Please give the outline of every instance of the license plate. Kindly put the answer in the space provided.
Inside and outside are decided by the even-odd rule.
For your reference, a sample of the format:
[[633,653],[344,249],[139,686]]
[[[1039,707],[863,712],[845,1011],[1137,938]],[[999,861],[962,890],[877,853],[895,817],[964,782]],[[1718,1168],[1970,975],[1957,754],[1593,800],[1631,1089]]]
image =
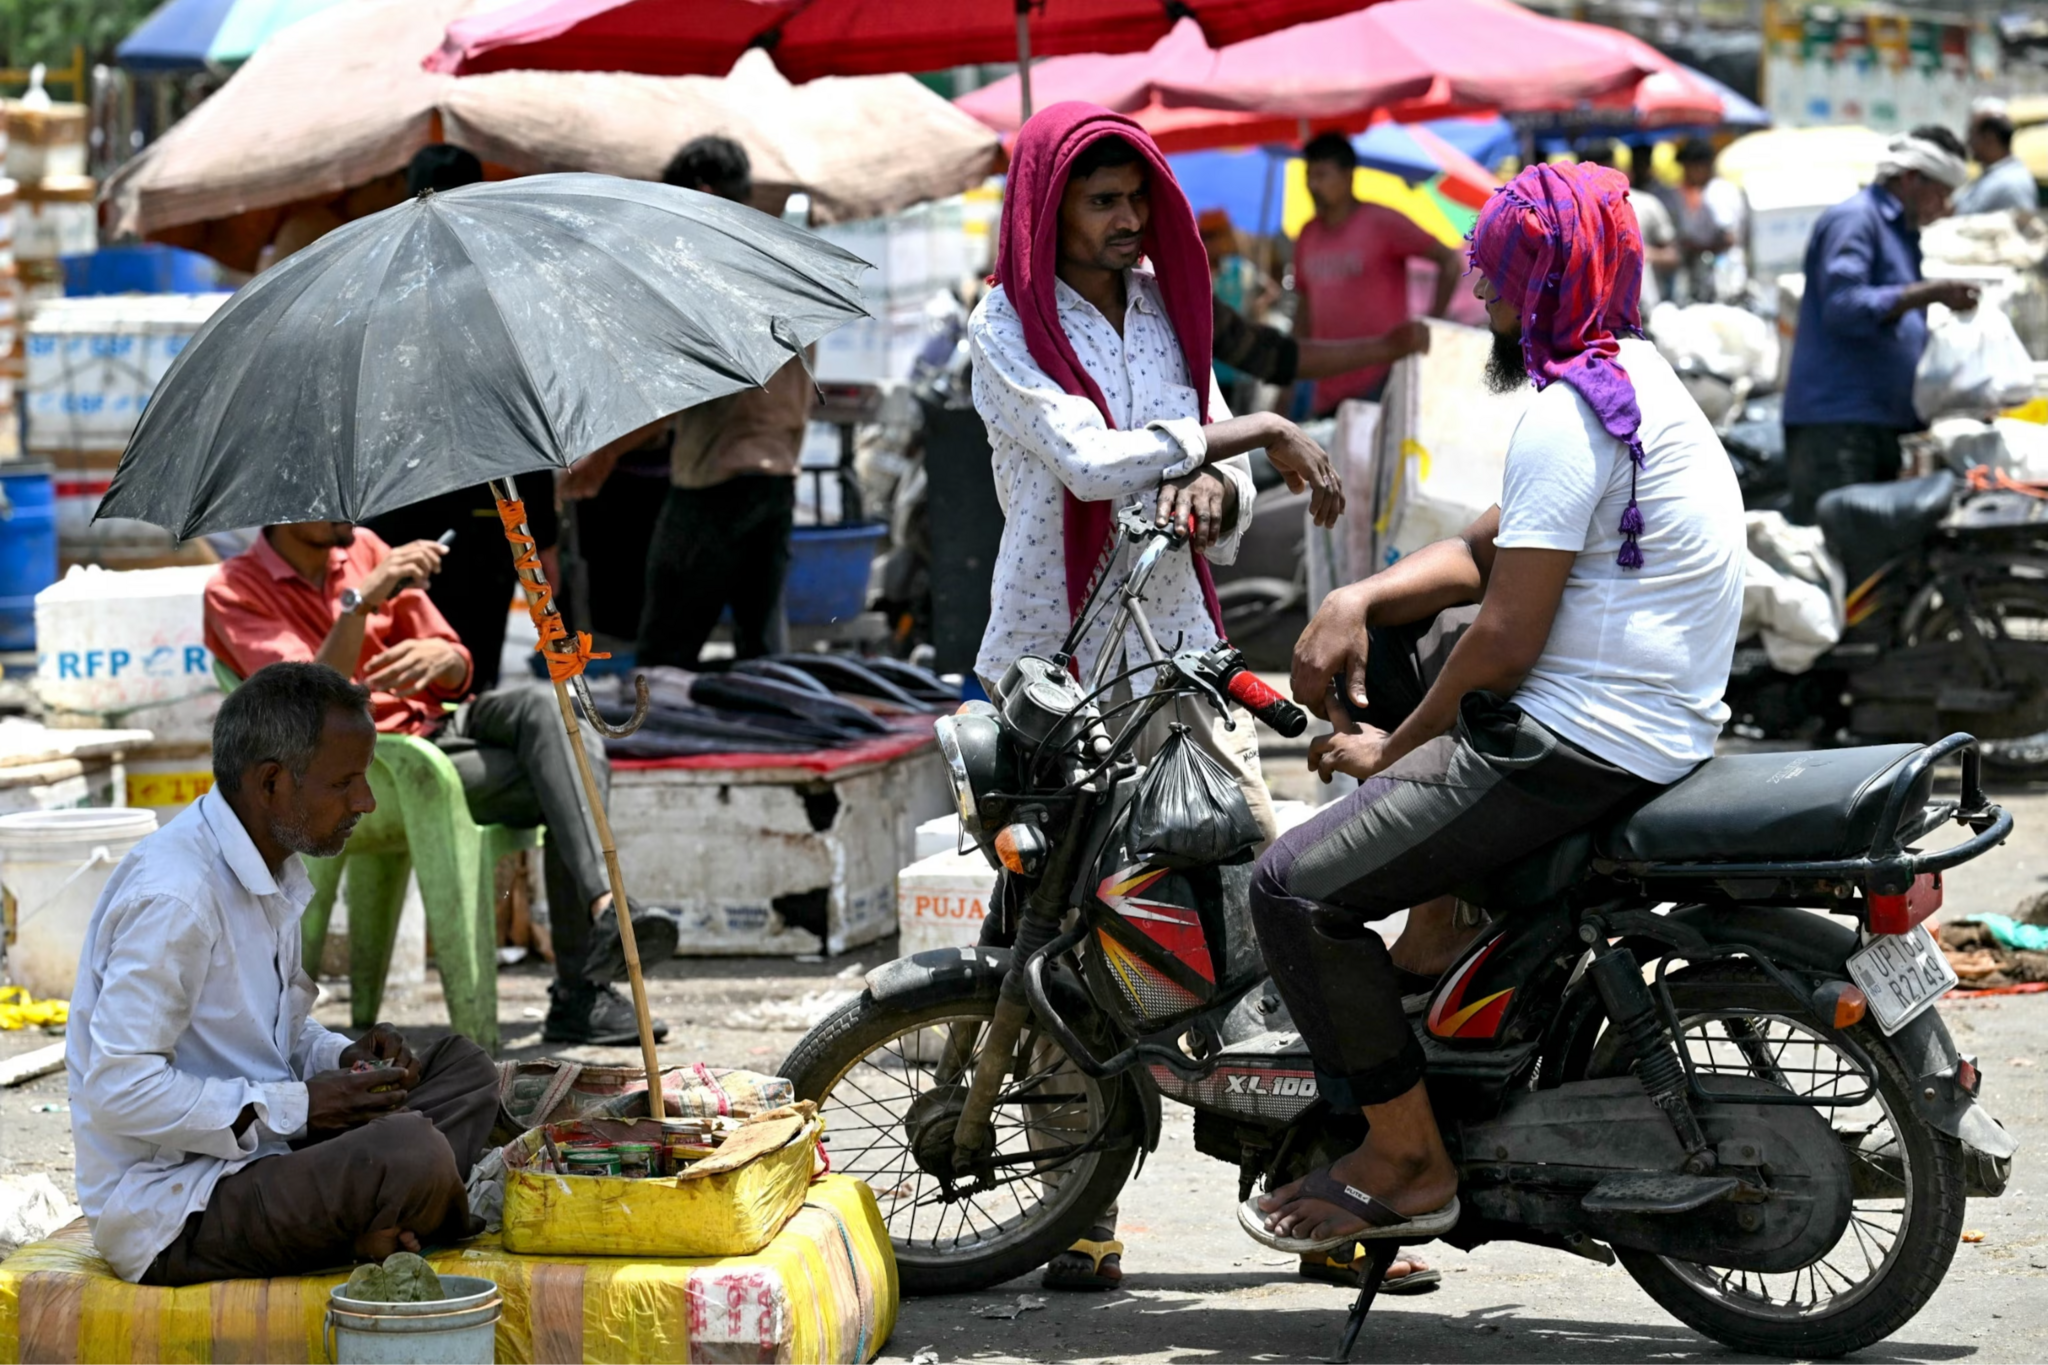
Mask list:
[[1865,995],[1881,1031],[1889,1037],[1957,984],[1957,977],[1931,934],[1917,927],[1903,934],[1878,936],[1847,960],[1848,974]]

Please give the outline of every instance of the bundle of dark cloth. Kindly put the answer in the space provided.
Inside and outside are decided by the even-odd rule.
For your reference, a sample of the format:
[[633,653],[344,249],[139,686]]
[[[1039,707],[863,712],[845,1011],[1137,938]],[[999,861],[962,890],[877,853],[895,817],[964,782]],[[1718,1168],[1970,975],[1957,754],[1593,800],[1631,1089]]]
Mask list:
[[[643,726],[630,736],[606,739],[612,757],[646,759],[731,753],[797,753],[855,745],[893,732],[892,718],[949,709],[953,703],[944,684],[928,672],[894,660],[867,660],[825,655],[789,655],[740,663],[723,672],[699,672],[663,667],[646,670],[651,706]],[[608,723],[619,724],[631,715],[633,692],[629,678],[613,674],[589,678],[592,698]]]

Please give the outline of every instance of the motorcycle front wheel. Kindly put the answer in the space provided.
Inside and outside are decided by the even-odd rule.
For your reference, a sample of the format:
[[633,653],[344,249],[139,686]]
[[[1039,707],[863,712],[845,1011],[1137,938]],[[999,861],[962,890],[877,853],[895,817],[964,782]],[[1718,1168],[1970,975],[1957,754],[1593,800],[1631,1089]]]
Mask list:
[[1028,1273],[1079,1239],[1122,1189],[1143,1140],[1143,1120],[1127,1082],[1090,1079],[1072,1066],[1052,1038],[1027,1024],[1017,1052],[1028,1064],[1014,1068],[995,1105],[992,1178],[956,1177],[950,1171],[951,1133],[996,1004],[992,995],[968,996],[907,1009],[879,1002],[866,992],[821,1022],[787,1057],[781,1073],[793,1083],[798,1097],[819,1103],[832,1170],[864,1179],[875,1194],[895,1252],[903,1293],[921,1295],[978,1291]]
[[[1672,973],[1671,992],[1693,1067],[1704,1078],[1747,1075],[1811,1098],[1870,1096],[1860,1103],[1823,1109],[1849,1157],[1855,1187],[1850,1221],[1837,1244],[1809,1265],[1784,1275],[1722,1268],[1618,1247],[1615,1252],[1633,1279],[1666,1310],[1696,1330],[1739,1350],[1808,1359],[1838,1357],[1885,1339],[1916,1315],[1940,1285],[1957,1246],[1966,1207],[1962,1144],[1925,1123],[1913,1103],[1910,1076],[1872,1020],[1845,1031],[1853,1051],[1800,1009],[1778,1004],[1789,998],[1744,965],[1714,965]],[[1588,1071],[1594,1077],[1627,1074],[1618,1038],[1610,1031],[1596,1043]]]

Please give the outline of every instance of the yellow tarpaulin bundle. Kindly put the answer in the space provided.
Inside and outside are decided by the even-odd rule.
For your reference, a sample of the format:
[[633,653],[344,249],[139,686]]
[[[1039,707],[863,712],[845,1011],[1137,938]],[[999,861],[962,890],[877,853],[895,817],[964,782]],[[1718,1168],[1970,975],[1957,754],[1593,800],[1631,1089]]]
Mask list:
[[[809,1104],[751,1121],[726,1140],[738,1160],[720,1161],[725,1149],[682,1177],[646,1179],[544,1173],[536,1167],[541,1153],[542,1130],[533,1130],[507,1148],[503,1239],[507,1249],[530,1255],[580,1254],[689,1256],[744,1255],[768,1244],[803,1202],[813,1176],[822,1124]],[[587,1126],[611,1141],[659,1140],[659,1126],[645,1120],[618,1125],[592,1120]],[[554,1125],[548,1130],[562,1143],[579,1134],[587,1125]],[[769,1134],[771,1142],[750,1146],[744,1139],[756,1133]]]
[[33,1027],[62,1027],[68,1022],[68,1002],[63,1000],[37,1000],[24,988],[17,986],[0,987],[0,1030],[16,1030]]
[[[505,1307],[494,1344],[500,1365],[528,1362],[705,1362],[750,1359],[797,1362],[870,1361],[894,1328],[899,1296],[895,1263],[873,1196],[864,1182],[830,1175],[810,1185],[802,1208],[770,1245],[754,1256],[702,1260],[514,1256],[490,1238],[429,1257],[438,1272],[488,1277],[499,1285]],[[329,1289],[345,1281],[345,1273],[289,1279],[227,1281],[174,1290],[134,1286],[116,1278],[95,1251],[83,1220],[0,1263],[0,1362],[47,1361],[142,1362],[323,1361],[322,1324]]]

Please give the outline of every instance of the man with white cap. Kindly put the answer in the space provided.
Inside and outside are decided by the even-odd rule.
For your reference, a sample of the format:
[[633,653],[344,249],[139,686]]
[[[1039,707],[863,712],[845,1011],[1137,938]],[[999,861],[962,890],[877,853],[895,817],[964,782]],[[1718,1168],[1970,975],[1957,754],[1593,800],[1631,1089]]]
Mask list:
[[1900,435],[1926,425],[1911,405],[1912,380],[1927,339],[1926,307],[1937,302],[1961,311],[1975,306],[1977,289],[1960,281],[1922,279],[1919,231],[1949,213],[1951,194],[1968,178],[1963,146],[1947,128],[1928,125],[1895,139],[1878,165],[1877,182],[1823,213],[1814,226],[1805,257],[1805,290],[1783,406],[1792,521],[1811,525],[1820,495],[1846,484],[1892,480],[1900,471]]
[[1959,191],[1953,200],[1956,214],[1976,214],[2010,210],[2036,211],[2039,206],[2038,190],[2032,174],[2011,151],[2014,128],[2005,100],[1986,96],[1973,102],[1968,137],[1969,154],[1982,168],[1977,179]]

